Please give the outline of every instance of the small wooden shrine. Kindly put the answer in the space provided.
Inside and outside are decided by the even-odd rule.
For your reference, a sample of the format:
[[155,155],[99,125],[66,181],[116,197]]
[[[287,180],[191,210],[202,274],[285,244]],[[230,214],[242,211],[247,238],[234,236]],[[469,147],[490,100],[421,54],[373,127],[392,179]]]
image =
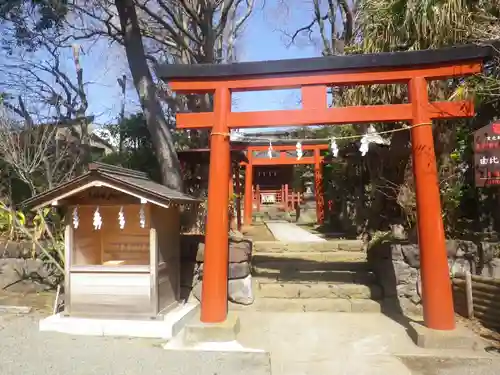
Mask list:
[[122,318],[156,318],[177,305],[180,291],[180,208],[191,209],[198,203],[196,199],[152,181],[144,173],[99,163],[89,165],[88,172],[60,186],[29,199],[25,204],[37,209],[50,205],[60,207],[65,211],[65,315]]

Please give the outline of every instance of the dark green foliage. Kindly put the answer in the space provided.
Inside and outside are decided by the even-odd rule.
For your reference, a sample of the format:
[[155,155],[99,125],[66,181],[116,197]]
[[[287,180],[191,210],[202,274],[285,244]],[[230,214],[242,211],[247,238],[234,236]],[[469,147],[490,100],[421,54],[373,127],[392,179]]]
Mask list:
[[153,145],[149,131],[142,113],[138,113],[126,118],[119,124],[111,125],[109,128],[112,136],[120,140],[122,150],[107,156],[101,161],[108,163],[146,172],[154,180],[160,182],[161,178],[159,164],[155,154]]

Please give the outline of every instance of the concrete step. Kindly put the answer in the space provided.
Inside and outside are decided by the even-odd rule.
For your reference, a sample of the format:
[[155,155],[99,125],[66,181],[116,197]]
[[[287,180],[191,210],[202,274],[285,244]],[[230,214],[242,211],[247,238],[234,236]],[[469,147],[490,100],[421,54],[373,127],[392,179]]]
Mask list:
[[291,252],[293,253],[298,252],[326,252],[347,251],[352,251],[356,252],[363,251],[363,245],[362,241],[356,240],[333,240],[329,241],[301,242],[295,242],[265,241],[255,241],[253,244],[253,254],[262,253],[284,253]]
[[319,252],[312,251],[308,252],[295,252],[275,253],[271,252],[267,253],[259,252],[261,253],[253,253],[252,258],[252,264],[260,264],[260,262],[275,261],[291,262],[296,261],[305,261],[321,263],[340,262],[366,262],[366,254],[363,252],[346,251],[326,252]]
[[364,253],[346,252],[337,252],[333,253],[287,253],[285,254],[271,253],[266,254],[262,253],[252,255],[252,267],[256,276],[259,275],[272,274],[277,272],[289,277],[297,272],[344,271],[368,271],[369,267]]
[[381,312],[381,304],[377,301],[366,299],[344,299],[316,298],[304,299],[300,298],[294,299],[268,298],[257,298],[253,304],[248,306],[239,305],[231,303],[229,306],[229,310],[250,311],[281,312],[328,312],[377,313]]
[[377,285],[350,284],[314,283],[309,284],[282,282],[270,283],[262,283],[256,282],[255,294],[257,298],[303,299],[324,299],[372,299],[377,300],[382,298],[382,289]]
[[289,262],[276,260],[278,261],[270,261],[262,262],[258,264],[252,265],[252,275],[262,277],[267,277],[272,278],[278,276],[283,279],[288,280],[294,278],[309,280],[309,277],[332,278],[336,277],[331,271],[350,271],[354,272],[369,271],[370,269],[367,262],[347,262],[325,263],[318,263],[307,261],[297,261]]
[[343,270],[318,271],[316,270],[310,271],[294,270],[290,272],[280,272],[280,270],[270,269],[263,269],[257,267],[253,273],[254,278],[260,283],[292,282],[297,283],[306,283],[304,284],[325,282],[330,283],[346,283],[363,284],[367,285],[376,283],[376,277],[372,272],[364,270],[359,271]]

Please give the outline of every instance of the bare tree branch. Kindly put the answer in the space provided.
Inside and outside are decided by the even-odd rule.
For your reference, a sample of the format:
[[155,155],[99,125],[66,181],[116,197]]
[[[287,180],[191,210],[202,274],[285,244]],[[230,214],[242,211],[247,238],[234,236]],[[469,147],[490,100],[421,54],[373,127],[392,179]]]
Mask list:
[[15,172],[17,177],[27,184],[33,195],[41,192],[47,188],[50,188],[72,177],[78,161],[79,152],[75,152],[78,146],[60,132],[61,128],[54,125],[44,125],[33,127],[26,127],[12,119],[6,108],[0,108],[0,156]]

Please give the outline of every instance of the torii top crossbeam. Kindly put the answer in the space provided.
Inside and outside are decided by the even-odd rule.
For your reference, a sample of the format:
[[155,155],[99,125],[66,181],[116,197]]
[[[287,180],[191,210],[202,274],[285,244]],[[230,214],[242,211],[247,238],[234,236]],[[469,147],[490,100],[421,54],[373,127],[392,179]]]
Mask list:
[[[212,65],[162,65],[157,72],[161,79],[168,81],[172,90],[179,93],[212,93],[219,89],[228,89],[230,92],[302,88],[302,110],[239,112],[228,112],[226,121],[228,128],[294,126],[375,122],[410,121],[413,117],[411,104],[383,105],[357,107],[327,108],[327,85],[351,85],[407,83],[416,75],[427,80],[433,80],[463,76],[478,73],[481,69],[481,62],[491,54],[491,47],[466,46],[434,50],[390,53],[325,57],[319,58]],[[427,104],[426,112],[433,118],[468,117],[474,113],[470,102],[435,102]],[[209,113],[178,113],[177,118],[177,129],[211,128],[215,122],[215,112]]]
[[[425,324],[430,328],[444,330],[454,329],[455,323],[446,249],[431,123],[433,119],[469,117],[474,115],[473,103],[469,101],[451,102],[429,102],[428,81],[471,75],[481,72],[483,62],[494,54],[493,46],[466,45],[447,49],[360,55],[338,56],[276,61],[239,63],[222,65],[163,65],[157,69],[158,76],[169,83],[171,90],[180,93],[214,93],[214,111],[206,113],[177,113],[177,129],[212,128],[209,182],[209,194],[201,319],[205,322],[219,322],[225,320],[227,314],[228,230],[228,192],[230,164],[229,133],[231,129],[254,127],[300,126],[309,125],[411,121],[411,137],[417,209]],[[407,84],[410,103],[368,106],[327,108],[327,86],[386,84],[392,83]],[[302,93],[302,108],[295,110],[240,112],[231,112],[231,96],[232,92],[300,88]]]

